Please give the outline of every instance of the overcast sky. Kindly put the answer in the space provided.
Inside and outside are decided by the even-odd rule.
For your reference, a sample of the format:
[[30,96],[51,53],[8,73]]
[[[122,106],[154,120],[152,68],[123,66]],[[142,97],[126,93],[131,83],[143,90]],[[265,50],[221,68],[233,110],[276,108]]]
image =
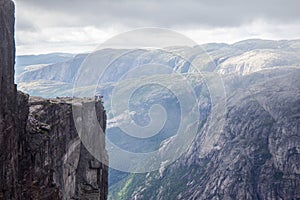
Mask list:
[[17,49],[17,54],[37,54],[53,52],[65,52],[76,53],[90,51],[94,50],[98,45],[113,36],[123,32],[138,28],[147,27],[156,27],[172,29],[185,35],[200,44],[212,42],[220,42],[231,43],[245,39],[251,38],[272,39],[300,39],[300,14],[299,10],[300,4],[300,0],[226,0],[124,0],[48,0],[15,0],[16,6],[16,16],[17,20],[16,27]]

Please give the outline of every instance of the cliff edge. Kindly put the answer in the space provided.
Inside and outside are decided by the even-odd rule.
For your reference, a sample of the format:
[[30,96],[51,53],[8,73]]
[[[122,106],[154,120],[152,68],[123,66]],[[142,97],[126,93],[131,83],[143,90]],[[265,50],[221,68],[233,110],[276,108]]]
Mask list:
[[[0,105],[0,200],[27,200],[31,199],[38,200],[80,199],[99,200],[103,200],[107,198],[107,191],[108,171],[106,166],[98,161],[89,153],[81,142],[79,138],[74,124],[72,112],[72,99],[68,98],[46,99],[35,97],[30,97],[23,93],[17,91],[14,81],[15,48],[14,35],[14,3],[10,0],[0,0]],[[98,120],[103,130],[105,130],[106,118],[106,114],[101,101],[96,102],[90,99],[77,99],[84,104],[95,104]],[[103,136],[101,146],[103,159],[108,159],[105,147],[105,141]]]

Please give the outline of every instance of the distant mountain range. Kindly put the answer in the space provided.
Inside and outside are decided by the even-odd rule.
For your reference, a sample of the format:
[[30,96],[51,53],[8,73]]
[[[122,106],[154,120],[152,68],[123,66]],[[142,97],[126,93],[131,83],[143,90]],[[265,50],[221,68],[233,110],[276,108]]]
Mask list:
[[68,61],[74,57],[74,55],[65,53],[49,53],[51,54],[32,55],[25,55],[17,56],[16,61],[16,75],[21,74],[21,73],[30,69],[30,66],[43,65],[47,65],[55,63]]
[[[145,125],[149,120],[148,111],[151,105],[158,104],[163,105],[167,112],[168,117],[165,126],[155,137],[143,140],[128,136],[120,130],[119,126],[127,120],[123,115],[114,116],[110,107],[112,92],[124,75],[139,66],[158,63],[169,67],[189,80],[199,102],[199,118],[201,126],[198,133],[186,153],[169,166],[161,166],[160,170],[143,174],[132,174],[124,173],[114,170],[110,170],[110,199],[252,199],[293,199],[300,198],[300,161],[300,137],[299,133],[300,93],[300,40],[281,41],[261,40],[246,40],[229,45],[213,43],[192,47],[169,47],[169,51],[137,49],[115,60],[105,74],[104,78],[100,82],[94,81],[97,85],[97,92],[103,95],[108,117],[107,137],[117,145],[131,152],[146,152],[160,149],[163,155],[166,140],[173,136],[181,117],[177,98],[167,90],[162,90],[158,87],[146,88],[134,94],[133,99],[130,103],[132,111],[136,111],[131,117],[141,125]],[[81,65],[87,57],[87,54],[76,55],[52,54],[50,55],[37,56],[30,62],[30,57],[17,57],[17,65],[16,76],[19,89],[30,94],[46,97],[67,96],[72,96],[72,88]],[[212,102],[211,95],[204,77],[209,77],[212,73],[222,76],[226,97],[220,97],[220,101]],[[107,57],[125,51],[122,49],[104,49],[95,53]],[[133,77],[130,81],[122,83],[122,92],[127,93],[134,84],[140,83],[138,79]],[[224,113],[220,112],[212,113],[215,107],[221,106],[221,100],[226,102]],[[219,130],[217,135],[211,135],[211,130]],[[174,55],[174,53],[184,55],[184,59]],[[82,90],[89,90],[89,84]],[[220,128],[221,119],[225,121]],[[161,81],[165,81],[165,77],[161,76]],[[174,78],[171,82],[178,81]]]
[[[192,48],[184,47],[177,47],[177,49],[171,51],[179,51],[187,57],[189,62],[201,69],[202,72],[217,72],[221,74],[239,74],[244,75],[264,69],[289,66],[299,66],[300,60],[299,56],[300,40],[284,41],[256,40],[245,40],[231,45],[214,43],[206,44]],[[70,89],[72,83],[77,71],[87,55],[85,54],[77,55],[56,53],[52,54],[27,56],[17,56],[16,69],[16,80],[20,89],[32,95],[38,95],[48,97],[63,96],[70,96],[70,92],[66,88]],[[139,62],[139,64],[156,63],[160,63],[165,64],[173,68],[177,71],[183,73],[190,72],[189,64],[178,60],[168,53],[157,50],[152,51],[138,50],[134,53],[129,55],[129,57],[118,61],[123,65],[133,64]],[[104,49],[98,53],[108,55],[116,51],[122,50],[112,50]],[[207,54],[210,56],[209,60]]]

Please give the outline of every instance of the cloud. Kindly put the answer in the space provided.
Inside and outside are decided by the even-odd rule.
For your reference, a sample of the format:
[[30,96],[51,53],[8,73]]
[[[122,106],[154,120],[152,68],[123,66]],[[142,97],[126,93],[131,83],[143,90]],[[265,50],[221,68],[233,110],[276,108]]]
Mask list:
[[[107,39],[107,35],[114,34],[135,28],[146,27],[157,27],[168,28],[185,32],[192,31],[197,32],[228,30],[243,33],[248,26],[256,29],[253,24],[265,23],[271,28],[287,26],[299,28],[300,14],[298,10],[300,3],[298,0],[267,0],[263,1],[255,0],[250,1],[234,0],[219,1],[215,0],[137,0],[90,0],[86,1],[76,0],[54,0],[48,1],[24,0],[16,0],[17,16],[17,24],[18,44],[29,45],[30,41],[24,36],[26,35],[37,42],[52,43],[59,41],[70,42],[74,40],[81,43],[90,42],[94,39],[101,41]],[[260,36],[257,31],[269,31],[258,26],[258,29],[253,31],[255,35]],[[254,35],[249,31],[244,36]],[[82,37],[86,37],[90,41],[86,41]],[[90,36],[88,29],[91,29],[90,33],[94,36]],[[288,35],[279,30],[282,35]],[[275,38],[283,37],[278,34]],[[266,32],[262,35],[269,35]],[[99,34],[95,38],[95,33]]]
[[197,26],[202,25],[218,27],[223,26],[237,26],[259,18],[263,18],[267,21],[275,21],[284,23],[298,21],[300,18],[300,13],[298,9],[300,6],[299,0],[264,0],[266,1],[256,0],[249,1],[235,0],[220,1],[214,0],[189,0],[185,1],[179,0],[125,0],[121,1],[117,0],[91,0],[87,1],[75,0],[58,0],[44,1],[28,0],[24,1],[18,0],[17,4],[21,9],[30,10],[32,14],[37,13],[42,19],[49,18],[53,25],[59,26],[60,25],[85,25],[108,26],[112,24],[119,24],[131,27],[142,26],[155,26],[171,28],[175,26],[184,26],[188,25]]

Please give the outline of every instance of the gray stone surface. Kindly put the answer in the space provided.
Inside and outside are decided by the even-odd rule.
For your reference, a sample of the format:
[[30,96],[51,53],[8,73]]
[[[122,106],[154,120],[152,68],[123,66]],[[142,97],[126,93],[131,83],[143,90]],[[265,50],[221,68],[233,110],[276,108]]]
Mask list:
[[[87,150],[81,142],[78,136],[73,120],[71,98],[42,99],[38,97],[30,97],[29,101],[30,111],[27,123],[27,133],[23,136],[22,141],[25,141],[21,152],[20,161],[20,167],[23,176],[21,184],[22,186],[22,197],[25,199],[57,199],[86,199],[90,200],[107,199],[107,166],[97,161]],[[101,127],[105,128],[105,121],[106,115],[101,101],[95,102],[90,99],[77,99],[84,104],[95,104],[96,110]],[[104,138],[102,136],[102,154],[107,160],[107,154],[105,149]]]
[[[44,99],[37,97],[32,97],[17,91],[14,82],[15,47],[14,38],[14,3],[10,0],[0,0],[0,105],[0,200],[58,200],[62,199],[99,200],[103,200],[107,198],[107,192],[108,188],[107,183],[108,174],[107,166],[95,160],[82,144],[75,129],[72,112],[72,99],[68,98],[48,99]],[[97,118],[101,126],[105,131],[106,114],[101,101],[94,102],[90,99],[77,99],[84,104],[93,104],[97,112]],[[104,159],[108,159],[105,147],[105,140],[102,136],[101,152]]]
[[27,104],[26,106],[27,96],[17,92],[14,82],[14,69],[15,55],[14,32],[14,5],[12,1],[8,0],[1,0],[0,3],[0,95],[0,153],[1,151],[0,160],[0,199],[18,199],[20,195],[19,193],[18,176],[18,145],[20,134],[24,133],[26,122]]
[[[204,125],[186,154],[169,166],[162,168],[162,170],[144,174],[132,174],[111,190],[110,199],[185,199],[250,199],[300,199],[300,193],[300,117],[300,69],[294,68],[285,69],[275,69],[253,73],[246,76],[232,76],[225,77],[227,96],[226,102],[225,123],[221,129],[219,121],[222,113],[212,116]],[[209,130],[221,130],[220,133],[214,133]]]

